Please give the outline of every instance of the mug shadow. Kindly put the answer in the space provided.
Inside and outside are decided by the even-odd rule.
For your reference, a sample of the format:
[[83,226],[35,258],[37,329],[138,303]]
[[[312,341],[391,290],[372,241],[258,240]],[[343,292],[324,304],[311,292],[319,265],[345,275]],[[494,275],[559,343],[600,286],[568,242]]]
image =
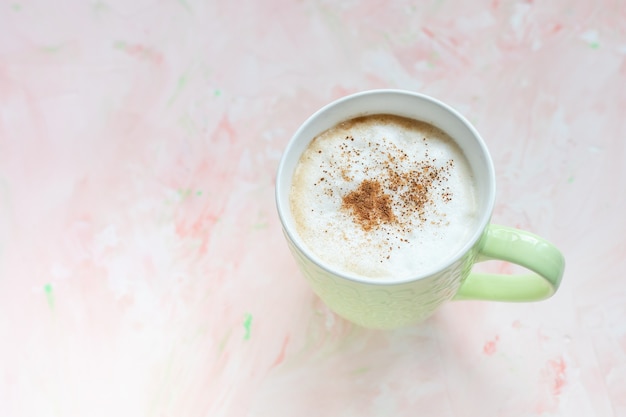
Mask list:
[[[454,316],[455,310],[442,309],[421,324],[393,330],[377,330],[362,328],[332,313],[316,296],[311,301],[312,313],[306,329],[307,340],[303,349],[291,355],[283,370],[274,376],[273,394],[263,401],[274,416],[297,415],[315,409],[318,415],[413,415],[419,409],[421,414],[442,416],[465,415],[473,409],[478,410],[486,392],[492,397],[506,392],[493,377],[483,371],[474,354],[467,354],[468,350],[477,348],[468,345],[466,322]],[[482,400],[472,396],[481,392]]]

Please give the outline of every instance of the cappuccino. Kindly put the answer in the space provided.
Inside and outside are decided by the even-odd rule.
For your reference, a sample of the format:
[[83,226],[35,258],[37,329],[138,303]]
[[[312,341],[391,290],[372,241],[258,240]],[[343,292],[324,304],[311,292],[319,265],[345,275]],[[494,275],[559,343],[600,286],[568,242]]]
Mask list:
[[324,262],[338,271],[372,278],[399,279],[413,277],[435,269],[461,249],[473,231],[478,214],[476,188],[469,164],[458,145],[443,131],[427,123],[392,115],[369,115],[345,121],[315,137],[301,156],[295,171],[290,192],[290,205],[298,233],[308,248]]

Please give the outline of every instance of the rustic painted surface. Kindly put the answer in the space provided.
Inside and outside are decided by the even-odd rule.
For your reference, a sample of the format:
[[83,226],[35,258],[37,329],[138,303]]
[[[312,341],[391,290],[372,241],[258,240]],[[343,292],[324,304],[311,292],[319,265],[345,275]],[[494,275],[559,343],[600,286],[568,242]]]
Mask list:
[[[0,416],[29,416],[626,416],[626,242],[626,4],[622,1],[351,1],[260,1],[124,0],[39,2],[16,0],[0,4]],[[362,330],[334,316],[317,299],[299,275],[283,240],[273,202],[274,173],[283,147],[296,127],[320,106],[349,92],[382,87],[404,88],[434,95],[464,112],[483,134],[495,160],[499,190],[494,222],[525,228],[548,238],[562,248],[568,263],[561,291],[551,300],[535,304],[452,302],[421,326],[389,332]],[[484,268],[506,271],[507,266],[495,263]]]

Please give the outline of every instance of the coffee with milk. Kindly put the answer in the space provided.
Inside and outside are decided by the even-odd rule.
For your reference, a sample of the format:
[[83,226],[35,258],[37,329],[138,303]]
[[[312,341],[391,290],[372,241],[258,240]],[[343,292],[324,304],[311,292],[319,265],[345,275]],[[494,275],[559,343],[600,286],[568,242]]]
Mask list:
[[458,145],[443,131],[427,123],[392,115],[379,114],[360,117],[340,123],[315,137],[301,156],[294,174],[290,195],[290,204],[297,231],[306,245],[324,262],[343,273],[384,280],[413,277],[436,269],[463,246],[474,229],[478,214],[476,185],[468,162]]

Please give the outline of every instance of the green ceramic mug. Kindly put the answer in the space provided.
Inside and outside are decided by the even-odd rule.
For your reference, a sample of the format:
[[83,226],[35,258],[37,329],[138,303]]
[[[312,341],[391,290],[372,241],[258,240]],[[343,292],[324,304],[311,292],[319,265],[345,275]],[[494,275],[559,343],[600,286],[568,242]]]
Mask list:
[[[305,121],[292,137],[285,150],[279,165],[276,182],[276,203],[286,240],[302,272],[321,299],[336,313],[357,324],[372,328],[390,328],[414,324],[428,317],[443,303],[449,300],[469,299],[503,301],[538,301],[552,296],[558,288],[564,271],[564,257],[554,245],[531,233],[513,228],[489,224],[495,201],[495,175],[492,161],[485,144],[476,129],[459,113],[447,105],[433,98],[413,92],[398,90],[371,90],[344,97],[322,108]],[[392,114],[428,122],[446,132],[460,147],[471,165],[478,193],[479,217],[462,248],[450,253],[446,261],[433,270],[409,278],[379,280],[340,272],[332,265],[325,263],[307,248],[297,232],[290,209],[289,196],[293,174],[302,153],[317,135],[343,121],[368,114]],[[473,264],[486,260],[503,260],[525,267],[529,272],[520,274],[492,274],[472,272]]]

